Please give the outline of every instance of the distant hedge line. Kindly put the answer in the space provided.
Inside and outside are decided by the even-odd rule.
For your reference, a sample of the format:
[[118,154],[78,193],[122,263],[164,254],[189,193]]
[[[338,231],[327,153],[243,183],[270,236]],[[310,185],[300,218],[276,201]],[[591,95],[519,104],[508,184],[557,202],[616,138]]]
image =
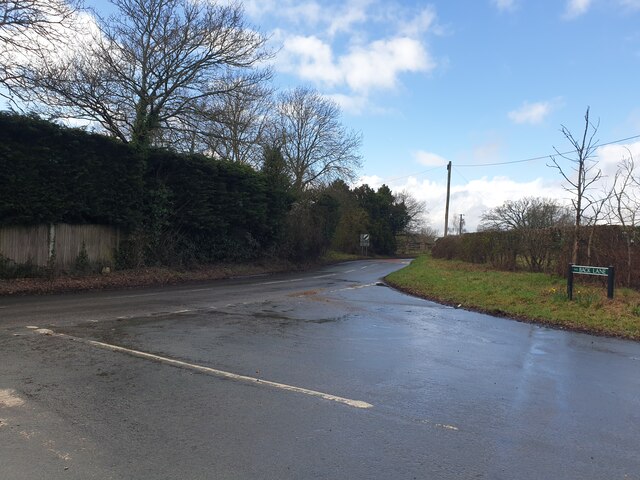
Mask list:
[[139,151],[119,141],[100,135],[56,125],[36,118],[0,112],[0,225],[28,225],[54,223],[94,223],[121,227],[130,234],[119,254],[123,265],[162,263],[204,262],[227,259],[244,259],[259,255],[280,239],[284,222],[291,200],[279,183],[270,181],[269,176],[245,166],[197,155],[184,155],[165,150]]
[[[432,255],[438,258],[455,259],[475,263],[490,264],[493,268],[508,270],[526,269],[532,271],[552,273],[562,276],[566,275],[571,258],[573,235],[573,228],[551,228],[547,229],[520,229],[508,231],[485,231],[465,234],[460,236],[448,236],[438,240],[432,250]],[[616,278],[618,285],[640,288],[640,229],[611,225],[582,228],[578,263],[586,265],[616,267]]]

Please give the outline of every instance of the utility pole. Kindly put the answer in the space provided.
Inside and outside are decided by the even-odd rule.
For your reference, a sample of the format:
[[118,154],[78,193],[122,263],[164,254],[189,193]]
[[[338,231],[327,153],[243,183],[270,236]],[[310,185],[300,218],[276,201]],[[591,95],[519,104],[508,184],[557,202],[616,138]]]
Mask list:
[[446,200],[445,217],[444,234],[445,238],[448,234],[448,224],[449,210],[450,192],[451,172],[452,164],[450,160],[447,165],[447,169],[448,173],[447,178],[447,189]]
[[459,216],[459,224],[458,235],[462,235],[463,234],[464,220],[463,216],[465,215],[461,214]]

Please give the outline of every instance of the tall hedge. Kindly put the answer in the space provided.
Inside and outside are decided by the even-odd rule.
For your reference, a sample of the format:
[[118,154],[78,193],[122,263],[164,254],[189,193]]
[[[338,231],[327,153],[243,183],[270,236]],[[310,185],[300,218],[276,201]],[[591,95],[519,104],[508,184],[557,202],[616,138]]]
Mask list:
[[269,183],[267,176],[244,165],[211,159],[200,155],[177,155],[166,151],[156,150],[149,153],[148,160],[147,192],[163,190],[169,193],[164,227],[173,233],[176,250],[188,260],[200,262],[228,259],[247,259],[263,253],[278,238],[278,230],[288,209],[288,203],[275,201],[278,194]]
[[281,237],[291,200],[286,190],[271,181],[270,174],[257,172],[246,166],[198,155],[185,155],[165,150],[139,151],[117,140],[75,129],[67,128],[34,118],[0,112],[0,225],[27,225],[55,223],[95,223],[121,227],[129,234],[119,253],[120,266],[198,263],[222,260],[248,259],[262,254]]
[[[499,269],[512,270],[519,269],[556,274],[561,276],[566,274],[571,257],[573,228],[549,228],[547,229],[519,229],[507,231],[485,231],[455,236],[449,236],[438,239],[432,250],[432,256],[439,258],[454,259],[476,263],[485,263]],[[619,225],[596,225],[582,228],[581,241],[579,248],[579,263],[584,265],[601,266],[615,266],[618,285],[640,288],[640,228],[623,227]]]
[[0,112],[0,225],[30,225],[44,223],[94,223],[130,227],[139,221],[143,190],[144,163],[140,155],[123,143],[100,135],[87,133],[81,130],[67,128],[37,119]]

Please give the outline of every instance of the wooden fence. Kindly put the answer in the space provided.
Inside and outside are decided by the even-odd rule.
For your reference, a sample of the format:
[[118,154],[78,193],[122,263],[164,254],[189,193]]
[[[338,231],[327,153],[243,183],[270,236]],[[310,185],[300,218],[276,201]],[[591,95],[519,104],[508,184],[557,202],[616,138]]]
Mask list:
[[55,267],[64,269],[74,266],[84,244],[89,262],[113,266],[114,253],[119,244],[120,238],[119,230],[113,227],[100,225],[80,225],[58,224],[56,225],[42,225],[27,227],[0,227],[0,254],[18,264],[31,263],[38,266],[47,266],[55,253]]

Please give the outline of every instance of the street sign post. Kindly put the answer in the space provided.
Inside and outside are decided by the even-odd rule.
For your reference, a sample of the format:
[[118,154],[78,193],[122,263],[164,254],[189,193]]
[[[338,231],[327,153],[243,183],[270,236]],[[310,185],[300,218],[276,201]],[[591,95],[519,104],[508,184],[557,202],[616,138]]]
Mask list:
[[363,256],[367,256],[368,254],[368,248],[370,245],[370,234],[366,233],[362,234],[360,234],[360,244]]
[[605,276],[608,278],[607,285],[607,298],[614,299],[614,293],[615,271],[614,266],[606,267],[584,266],[569,264],[567,280],[567,292],[569,301],[573,299],[573,288],[574,274],[579,274],[597,276]]

